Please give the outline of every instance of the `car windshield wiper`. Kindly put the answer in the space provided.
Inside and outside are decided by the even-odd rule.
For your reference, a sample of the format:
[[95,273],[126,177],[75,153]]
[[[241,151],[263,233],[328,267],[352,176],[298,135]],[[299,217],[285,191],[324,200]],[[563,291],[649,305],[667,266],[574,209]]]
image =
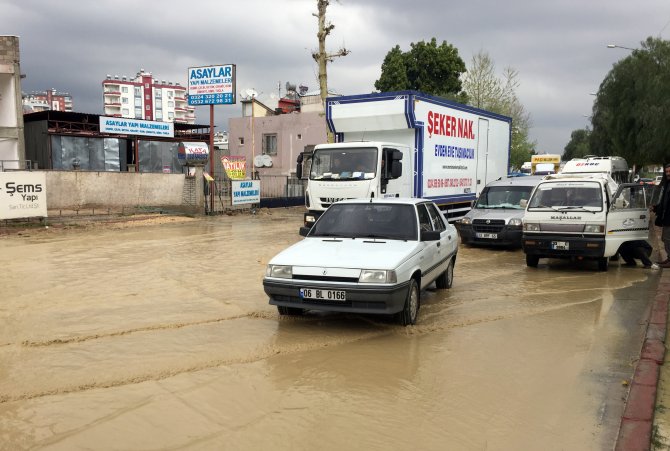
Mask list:
[[[577,211],[575,210],[589,212],[595,214],[596,212],[597,211],[587,209],[586,207],[582,206],[566,206],[555,209],[558,211],[566,211],[568,210]],[[596,208],[598,207],[593,207]]]
[[310,235],[311,237],[330,238],[339,238],[348,237],[348,235],[346,235],[338,233],[318,233]]
[[365,234],[367,235],[356,236],[359,238],[363,238],[382,239],[397,239],[395,237],[383,234]]
[[547,208],[551,209],[555,211],[562,211],[557,208],[552,206],[551,206],[540,204],[541,205],[532,206],[528,208]]

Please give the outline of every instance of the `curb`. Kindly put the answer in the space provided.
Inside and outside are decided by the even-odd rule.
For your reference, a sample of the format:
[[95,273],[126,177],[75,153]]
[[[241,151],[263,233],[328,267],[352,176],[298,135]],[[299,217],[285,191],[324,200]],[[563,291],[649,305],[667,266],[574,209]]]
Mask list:
[[652,430],[660,368],[664,361],[668,311],[668,302],[670,298],[670,272],[663,271],[660,277],[653,303],[650,310],[644,341],[631,383],[620,425],[619,431],[614,450],[619,451],[649,450],[651,445]]

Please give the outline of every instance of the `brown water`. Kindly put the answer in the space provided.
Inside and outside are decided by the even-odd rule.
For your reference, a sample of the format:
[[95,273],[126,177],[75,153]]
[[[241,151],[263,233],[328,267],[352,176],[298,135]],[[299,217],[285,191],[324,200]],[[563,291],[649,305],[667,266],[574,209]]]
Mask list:
[[301,318],[279,318],[261,288],[265,265],[274,254],[297,240],[303,210],[279,209],[253,216],[216,217],[175,224],[127,228],[40,232],[0,239],[0,449],[184,449],[277,450],[404,449],[440,450],[611,449],[622,410],[625,386],[641,344],[642,322],[655,278],[643,269],[611,267],[607,273],[595,272],[595,263],[542,262],[537,269],[526,268],[522,252],[460,247],[452,290],[423,292],[418,325],[404,329],[383,318],[313,312]]

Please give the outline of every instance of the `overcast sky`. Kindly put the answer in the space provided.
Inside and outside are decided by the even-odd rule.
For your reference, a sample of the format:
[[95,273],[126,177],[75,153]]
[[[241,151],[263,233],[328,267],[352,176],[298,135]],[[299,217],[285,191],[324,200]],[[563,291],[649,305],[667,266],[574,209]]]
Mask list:
[[[450,1],[436,0],[343,0],[330,2],[327,18],[336,26],[326,43],[332,52],[343,46],[352,52],[328,66],[329,88],[345,95],[373,92],[385,55],[395,44],[408,51],[411,43],[436,38],[454,45],[467,66],[473,55],[483,50],[491,56],[499,72],[508,65],[519,71],[519,97],[532,118],[531,138],[536,140],[539,153],[561,153],[570,138],[571,131],[588,126],[594,93],[614,62],[628,55],[628,49],[607,49],[609,43],[632,48],[651,35],[670,39],[670,0],[561,0]],[[133,77],[141,68],[152,73],[155,79],[179,82],[185,87],[188,67],[233,63],[237,65],[237,92],[253,88],[259,93],[259,100],[270,102],[270,97],[285,92],[285,82],[307,85],[312,90],[318,89],[317,68],[310,53],[317,48],[316,0],[202,0],[189,2],[126,0],[0,0],[0,35],[19,35],[23,92],[39,91],[52,88],[72,94],[75,111],[102,114],[102,82],[107,74]],[[215,124],[227,130],[227,118],[241,115],[241,105],[215,107]],[[196,109],[196,123],[209,124],[208,107]]]

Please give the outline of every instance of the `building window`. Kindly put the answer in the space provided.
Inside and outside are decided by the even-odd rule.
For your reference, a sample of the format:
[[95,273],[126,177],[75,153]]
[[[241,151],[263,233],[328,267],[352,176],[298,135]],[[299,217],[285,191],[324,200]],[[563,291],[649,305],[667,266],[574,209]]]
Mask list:
[[270,155],[277,155],[277,134],[263,134],[262,149],[263,154]]
[[128,88],[127,86],[123,86],[122,89],[122,93],[128,93]]
[[172,112],[168,112],[168,119],[172,120],[174,117],[174,113]]
[[146,105],[145,107],[146,111],[150,111],[150,105]]
[[148,84],[147,82],[145,85],[145,89],[146,87],[148,89],[150,86],[149,82]]
[[157,99],[162,98],[162,91],[159,89],[158,88],[155,92],[155,96]]
[[172,99],[173,98],[174,92],[172,91],[167,91],[167,95],[168,99]]
[[174,106],[174,101],[168,101],[168,106],[169,108],[173,108]]
[[135,107],[141,107],[142,105],[142,99],[137,97],[135,99]]
[[302,140],[302,134],[297,134],[297,138],[298,140]]
[[244,145],[244,137],[239,137],[239,145]]
[[134,94],[136,97],[140,97],[141,95],[141,87],[134,87]]
[[151,120],[151,116],[147,115],[145,119],[147,120]]
[[155,101],[155,107],[159,109],[162,108],[162,100],[157,98]]
[[148,94],[146,95],[145,96],[145,100],[150,100],[150,95]]
[[127,108],[123,108],[122,111],[122,115],[124,116],[128,116],[129,114],[129,109]]
[[127,97],[122,97],[122,103],[124,104],[128,104],[129,101]]
[[135,108],[135,118],[140,119],[142,116],[142,112],[141,108]]
[[162,112],[160,111],[156,111],[155,114],[156,120],[162,120]]

